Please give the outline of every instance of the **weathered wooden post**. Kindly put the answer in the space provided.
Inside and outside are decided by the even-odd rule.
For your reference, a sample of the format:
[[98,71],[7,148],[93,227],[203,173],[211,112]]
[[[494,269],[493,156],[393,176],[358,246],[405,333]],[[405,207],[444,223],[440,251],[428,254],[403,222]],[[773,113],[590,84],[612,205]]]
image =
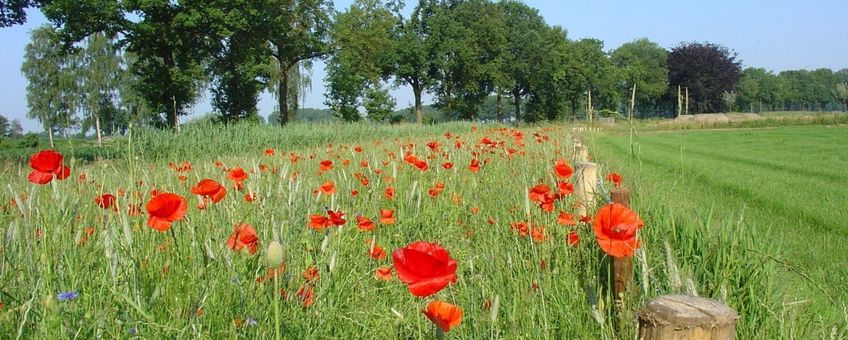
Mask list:
[[589,162],[589,156],[588,147],[582,144],[575,144],[574,151],[574,163],[584,163]]
[[[595,194],[597,189],[598,177],[598,166],[594,163],[584,161],[575,164],[575,174],[576,178],[575,183],[575,192],[577,193],[579,201],[578,214],[581,216],[587,215],[588,207],[594,205],[595,199]],[[588,154],[588,150],[584,145],[581,150]]]
[[[633,256],[620,257],[611,256],[611,266],[612,272],[614,300],[620,304],[624,294],[628,289],[632,283],[633,271]],[[630,206],[630,194],[628,189],[621,187],[615,187],[610,191],[610,195],[612,202],[621,204],[629,208]]]
[[646,340],[678,339],[701,340],[714,340],[733,339],[735,335],[735,325],[738,315],[736,311],[726,305],[714,300],[699,297],[680,295],[664,295],[653,300],[638,311],[639,327],[639,339]]

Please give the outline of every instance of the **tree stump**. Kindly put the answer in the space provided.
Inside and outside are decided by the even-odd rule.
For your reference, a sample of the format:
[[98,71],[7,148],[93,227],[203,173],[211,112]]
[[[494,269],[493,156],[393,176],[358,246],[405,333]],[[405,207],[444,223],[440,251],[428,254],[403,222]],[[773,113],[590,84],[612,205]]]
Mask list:
[[650,340],[680,339],[705,340],[733,339],[735,335],[735,325],[738,315],[735,310],[717,301],[699,297],[680,295],[664,295],[653,300],[638,311],[639,327],[639,339]]

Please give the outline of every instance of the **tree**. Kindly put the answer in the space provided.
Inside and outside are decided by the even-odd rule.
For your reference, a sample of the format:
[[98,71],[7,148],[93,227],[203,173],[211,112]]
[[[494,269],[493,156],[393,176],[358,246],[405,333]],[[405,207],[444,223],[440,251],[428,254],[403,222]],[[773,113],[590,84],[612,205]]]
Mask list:
[[618,104],[619,94],[617,86],[620,82],[620,74],[603,50],[603,42],[596,39],[582,39],[568,44],[567,69],[565,76],[568,80],[564,95],[570,100],[572,113],[575,117],[579,104],[585,97],[588,101],[591,92],[592,107],[616,109]]
[[471,0],[459,2],[447,1],[436,8],[435,13],[429,23],[433,40],[430,57],[432,64],[430,75],[434,80],[431,90],[436,96],[437,104],[448,117],[457,116],[466,119],[473,119],[478,116],[480,107],[485,99],[495,89],[495,82],[499,77],[501,50],[507,39],[504,12],[495,4],[482,0]]
[[[523,96],[530,94],[531,86],[530,82],[534,72],[547,72],[551,70],[538,64],[539,58],[531,58],[540,52],[551,52],[541,50],[543,35],[548,26],[537,10],[517,1],[509,0],[497,3],[506,18],[506,31],[509,37],[506,41],[499,65],[501,74],[497,81],[499,87],[505,89],[512,96],[515,115],[518,120],[521,116],[521,104]],[[500,107],[496,119],[500,120]],[[496,94],[500,97],[500,91]]]
[[719,112],[722,107],[722,93],[733,90],[741,75],[741,68],[736,53],[723,46],[716,44],[691,42],[693,43],[683,43],[673,48],[668,55],[669,83],[671,88],[683,87],[687,88],[696,113],[711,112]]
[[[331,33],[333,52],[328,62],[328,82],[327,105],[335,109],[340,118],[347,120],[358,120],[360,116],[357,111],[359,98],[365,95],[366,89],[379,87],[380,81],[388,77],[394,61],[395,41],[392,36],[397,20],[391,10],[395,3],[390,2],[383,6],[379,0],[358,0],[353,3],[348,11],[337,15]],[[379,92],[370,91],[373,96]]]
[[38,120],[48,135],[51,147],[54,147],[53,133],[61,130],[63,126],[67,128],[74,114],[73,86],[65,86],[63,80],[76,77],[69,66],[70,57],[63,52],[58,33],[50,26],[44,25],[31,32],[31,40],[25,48],[24,60],[21,69],[28,81],[27,90],[27,105],[29,109],[27,116]]
[[376,86],[369,89],[365,92],[365,97],[363,100],[363,105],[369,119],[378,122],[382,122],[389,118],[395,109],[396,105],[396,100],[390,95],[386,89],[380,86]]
[[52,0],[43,4],[41,8],[47,18],[61,28],[62,39],[67,47],[96,32],[104,32],[108,35],[120,34],[128,52],[133,53],[138,57],[132,69],[141,79],[138,90],[142,94],[153,114],[165,114],[164,120],[171,129],[179,129],[178,117],[185,114],[185,109],[196,101],[203,83],[207,81],[202,65],[209,50],[209,21],[216,17],[208,13],[209,5],[201,1],[137,0],[124,1],[66,0]]
[[575,83],[570,74],[574,71],[572,62],[575,62],[570,53],[570,44],[567,40],[567,32],[560,26],[543,29],[539,45],[532,48],[533,52],[529,58],[535,66],[535,71],[530,73],[529,86],[529,98],[526,112],[523,119],[530,122],[546,119],[551,120],[559,118],[567,111],[569,100],[568,93],[571,85]]
[[265,19],[266,11],[263,7],[268,1],[240,0],[236,1],[210,1],[210,6],[216,10],[211,12],[220,15],[215,21],[214,38],[214,45],[209,69],[213,75],[213,103],[223,121],[228,122],[258,116],[257,106],[259,94],[267,86],[265,81],[269,78],[269,62],[270,51],[266,40],[269,28]]
[[624,81],[619,88],[620,93],[629,99],[634,86],[636,87],[635,106],[637,112],[644,112],[651,109],[656,109],[662,96],[668,90],[668,74],[667,59],[668,51],[646,37],[623,44],[613,51],[610,57],[612,62],[620,71]]
[[848,82],[844,83],[840,83],[836,85],[835,93],[838,99],[842,101],[843,107],[843,111],[848,111]]
[[[79,97],[81,106],[87,113],[86,119],[83,119],[82,126],[83,133],[93,125],[97,136],[98,144],[102,145],[102,132],[112,135],[116,125],[126,125],[120,119],[115,101],[120,73],[121,58],[117,52],[113,40],[102,33],[95,33],[87,38],[87,43],[80,55],[81,64],[76,73],[79,84]],[[105,130],[101,124],[105,122]]]
[[18,24],[23,24],[26,20],[26,14],[25,10],[29,7],[32,7],[43,1],[23,0],[0,0],[0,27],[7,27]]
[[735,105],[737,101],[738,96],[736,92],[732,91],[726,91],[722,93],[722,102],[724,106],[724,111],[722,112],[731,112],[735,110]]
[[420,0],[408,19],[401,18],[396,29],[395,58],[395,65],[393,65],[393,73],[398,82],[407,84],[412,88],[414,99],[414,110],[417,124],[423,124],[422,92],[433,85],[433,80],[428,72],[432,67],[429,52],[431,43],[429,23],[435,12],[437,4],[435,0]]
[[271,46],[271,54],[276,60],[276,64],[279,68],[276,74],[280,75],[277,88],[277,97],[281,114],[280,125],[288,124],[290,118],[288,101],[289,85],[288,71],[301,62],[324,56],[328,51],[328,44],[329,32],[333,10],[332,2],[328,0],[270,0],[266,12],[267,18],[270,29],[268,38]]
[[19,119],[13,119],[10,124],[9,130],[8,131],[8,135],[11,137],[19,137],[23,135],[23,129]]
[[0,136],[8,137],[10,133],[10,124],[9,120],[5,117],[1,115],[0,116]]

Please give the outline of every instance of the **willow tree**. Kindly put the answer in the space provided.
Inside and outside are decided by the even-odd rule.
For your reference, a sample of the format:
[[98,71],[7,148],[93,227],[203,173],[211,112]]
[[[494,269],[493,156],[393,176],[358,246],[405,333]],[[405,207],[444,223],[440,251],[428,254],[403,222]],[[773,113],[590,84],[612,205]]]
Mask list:
[[24,60],[21,70],[27,79],[26,95],[28,110],[27,117],[38,120],[48,135],[50,146],[54,147],[54,132],[68,127],[74,115],[75,102],[72,95],[74,86],[68,86],[65,82],[73,72],[68,54],[64,53],[59,36],[55,29],[50,26],[42,26],[31,32],[31,40],[25,48]]

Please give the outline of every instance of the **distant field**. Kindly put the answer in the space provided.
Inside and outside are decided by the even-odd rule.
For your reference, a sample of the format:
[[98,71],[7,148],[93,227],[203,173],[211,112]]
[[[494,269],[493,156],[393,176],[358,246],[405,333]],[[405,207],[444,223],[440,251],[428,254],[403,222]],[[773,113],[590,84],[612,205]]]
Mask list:
[[701,220],[711,212],[713,221],[708,227],[743,225],[750,227],[761,242],[764,250],[772,253],[780,273],[778,285],[787,302],[810,300],[811,309],[827,319],[845,322],[845,303],[848,299],[848,192],[848,126],[805,126],[756,129],[657,132],[636,136],[631,147],[629,134],[598,134],[593,137],[596,155],[601,163],[620,169],[629,177],[635,178],[637,208],[667,210],[680,225]]

